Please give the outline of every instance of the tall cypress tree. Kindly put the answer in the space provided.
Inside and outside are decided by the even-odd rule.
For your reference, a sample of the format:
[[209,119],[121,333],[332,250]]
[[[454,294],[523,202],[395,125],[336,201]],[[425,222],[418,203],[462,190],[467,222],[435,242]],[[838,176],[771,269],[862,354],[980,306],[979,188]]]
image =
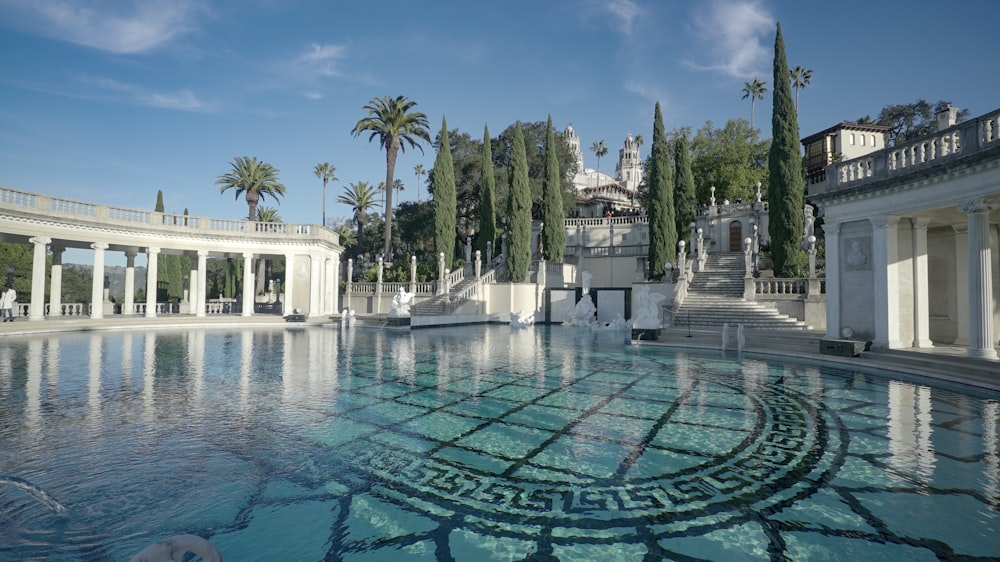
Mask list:
[[496,247],[496,219],[495,196],[495,181],[492,157],[491,140],[489,135],[488,126],[484,126],[483,148],[481,161],[479,216],[479,232],[477,238],[477,247],[482,253],[485,260],[486,252],[486,242],[492,242],[495,255],[500,253]]
[[664,275],[664,264],[673,260],[676,254],[675,246],[677,239],[673,198],[672,168],[669,155],[670,149],[664,127],[660,105],[657,101],[655,108],[653,137],[648,176],[648,201],[649,233],[648,276],[652,279],[662,279]]
[[780,23],[778,23],[774,49],[773,80],[772,140],[768,156],[768,169],[769,233],[771,240],[771,256],[774,262],[774,273],[780,277],[792,277],[801,274],[807,261],[801,246],[804,217],[804,184],[798,125]]
[[457,235],[456,226],[456,189],[454,168],[449,137],[445,118],[442,118],[442,130],[439,135],[439,144],[438,151],[431,177],[435,223],[435,248],[438,253],[444,253],[446,266],[450,267],[454,263],[455,240]]
[[675,166],[674,187],[674,192],[676,232],[677,236],[682,238],[689,228],[690,223],[696,220],[696,189],[691,165],[688,141],[685,135],[681,134],[674,142],[674,162]]
[[511,282],[523,282],[527,277],[531,256],[531,188],[529,182],[528,168],[523,133],[520,122],[517,122],[514,133],[509,174],[509,193],[507,209],[509,232],[509,253],[507,260]]
[[542,188],[543,192],[542,213],[544,225],[543,230],[543,247],[546,259],[557,262],[562,262],[566,243],[565,226],[565,213],[563,205],[561,177],[551,116],[549,115],[547,125],[544,171]]

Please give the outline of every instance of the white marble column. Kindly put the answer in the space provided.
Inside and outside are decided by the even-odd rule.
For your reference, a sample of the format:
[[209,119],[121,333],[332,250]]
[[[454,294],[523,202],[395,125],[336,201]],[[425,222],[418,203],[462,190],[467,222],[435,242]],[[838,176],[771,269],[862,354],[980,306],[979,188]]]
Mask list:
[[122,310],[123,315],[134,315],[135,277],[135,258],[138,252],[133,249],[125,250],[126,259],[125,284],[124,300]]
[[282,316],[294,313],[293,296],[293,292],[295,273],[295,256],[290,254],[285,256],[285,266],[284,293],[282,301],[283,305]]
[[338,290],[337,265],[336,255],[325,260],[324,291],[324,305],[323,314],[334,314],[337,310],[337,294]]
[[156,247],[148,247],[146,251],[147,257],[146,284],[146,308],[145,317],[154,319],[157,315],[156,307],[157,309],[157,288],[158,256],[160,249]]
[[198,278],[197,287],[195,291],[197,306],[195,309],[195,317],[205,317],[206,313],[207,293],[206,288],[207,274],[207,262],[208,250],[200,250],[197,252],[198,260],[198,269],[199,273]]
[[62,273],[62,256],[66,247],[51,245],[52,257],[52,263],[50,277],[50,287],[49,316],[54,317],[58,317],[62,315],[61,291]]
[[954,345],[965,346],[969,345],[969,294],[967,290],[969,266],[968,243],[968,224],[956,224],[952,226],[955,233],[955,268],[957,301],[956,316],[957,327]]
[[321,273],[322,261],[320,256],[316,255],[310,255],[310,273],[309,286],[310,288],[309,295],[308,316],[312,317],[321,314],[320,306],[322,286],[321,281]]
[[103,319],[104,289],[105,253],[109,246],[107,243],[95,243],[90,246],[94,250],[91,304],[90,318],[94,319]]
[[886,216],[873,219],[873,273],[874,281],[875,337],[872,346],[878,349],[894,349],[903,347],[900,337],[899,270],[898,227],[900,218],[895,216]]
[[929,218],[912,218],[912,237],[913,321],[914,338],[912,344],[915,348],[929,348],[933,346],[929,336],[929,299],[927,233]]
[[35,321],[44,319],[45,297],[45,285],[46,277],[45,273],[46,253],[46,246],[51,243],[51,238],[45,237],[33,237],[28,240],[34,245],[33,251],[31,298],[29,309],[29,320]]
[[969,345],[967,353],[970,357],[993,359],[998,359],[995,347],[993,320],[991,249],[989,237],[989,218],[990,208],[979,198],[964,203],[959,209],[968,214],[968,284],[969,306]]
[[188,287],[189,297],[189,309],[192,313],[196,311],[200,308],[204,308],[204,303],[199,303],[198,299],[197,288],[199,284],[199,277],[201,277],[201,273],[198,268],[198,263],[197,259],[193,259],[189,274],[189,283]]
[[826,262],[826,337],[830,339],[838,339],[842,338],[841,329],[841,308],[840,303],[841,299],[840,278],[840,223],[830,222],[824,222],[823,229],[825,236]]
[[253,315],[255,295],[255,284],[253,262],[253,252],[246,252],[242,254],[244,262],[243,265],[242,316],[247,317]]

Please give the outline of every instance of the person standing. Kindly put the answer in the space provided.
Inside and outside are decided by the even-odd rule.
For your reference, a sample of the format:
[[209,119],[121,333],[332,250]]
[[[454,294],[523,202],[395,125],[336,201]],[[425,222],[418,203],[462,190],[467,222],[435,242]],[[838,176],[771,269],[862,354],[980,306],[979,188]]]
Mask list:
[[16,300],[16,292],[9,282],[4,287],[3,293],[0,296],[0,315],[3,319],[3,322],[14,322],[13,307]]

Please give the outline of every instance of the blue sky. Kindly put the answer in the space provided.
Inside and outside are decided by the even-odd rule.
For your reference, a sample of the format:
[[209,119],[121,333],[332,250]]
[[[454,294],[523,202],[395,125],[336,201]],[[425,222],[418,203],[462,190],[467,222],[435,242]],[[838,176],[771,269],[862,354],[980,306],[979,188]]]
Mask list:
[[[789,64],[813,69],[813,83],[801,93],[800,133],[804,136],[839,122],[878,112],[885,104],[945,99],[977,116],[1000,106],[1000,75],[995,38],[1000,2],[981,0],[942,4],[938,2],[743,0],[688,1],[594,0],[366,2],[319,0],[0,0],[0,185],[98,203],[152,209],[158,188],[164,191],[167,211],[242,219],[247,205],[213,185],[235,156],[254,156],[276,166],[289,194],[276,206],[285,222],[321,222],[322,183],[312,174],[316,163],[330,161],[341,180],[328,188],[328,217],[349,217],[351,211],[333,200],[349,182],[384,180],[385,157],[376,143],[350,133],[370,98],[407,95],[429,118],[433,135],[446,115],[448,124],[480,139],[486,123],[494,136],[516,120],[539,121],[550,115],[559,129],[572,122],[585,148],[602,139],[611,148],[601,170],[613,170],[616,151],[629,132],[651,139],[653,104],[661,102],[667,129],[750,116],[750,102],[742,99],[743,83],[758,77],[770,85],[775,23],[781,21]],[[414,165],[433,166],[434,152],[428,145],[423,153],[409,149],[398,159],[397,176],[405,182],[404,200],[416,199]],[[771,93],[757,104],[755,123],[770,137]],[[593,154],[585,150],[586,166],[595,166]]]

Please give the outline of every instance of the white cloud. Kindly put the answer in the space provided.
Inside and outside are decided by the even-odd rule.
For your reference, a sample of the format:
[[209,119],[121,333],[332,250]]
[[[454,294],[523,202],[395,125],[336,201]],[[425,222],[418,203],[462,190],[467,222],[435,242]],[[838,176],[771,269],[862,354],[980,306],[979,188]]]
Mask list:
[[0,0],[0,5],[11,19],[12,23],[32,32],[52,38],[118,54],[133,54],[151,51],[194,29],[196,16],[205,11],[195,0],[100,0],[85,2],[66,0]]
[[769,46],[763,43],[764,38],[770,36],[774,29],[775,19],[756,0],[718,0],[708,5],[695,20],[699,41],[709,60],[705,62],[689,62],[689,65],[697,69],[718,71],[735,78],[751,78],[766,73],[769,66],[768,62],[772,54]]
[[605,5],[605,9],[615,17],[617,21],[619,31],[626,35],[631,34],[634,21],[641,14],[641,10],[637,4],[632,0],[611,0]]
[[305,51],[293,60],[293,66],[304,75],[309,75],[327,77],[338,77],[342,74],[336,65],[346,57],[346,46],[333,44],[321,45],[312,42]]
[[[93,95],[77,92],[78,97],[105,99],[110,98],[115,101],[120,101],[124,96],[124,101],[135,104],[150,107],[193,112],[205,112],[213,110],[213,106],[200,99],[189,88],[174,92],[157,91],[133,84],[118,81],[110,78],[82,76],[79,81],[85,86],[91,86],[103,92],[103,94]],[[114,94],[109,97],[108,93]]]
[[659,88],[658,85],[640,82],[632,80],[625,83],[624,87],[626,91],[633,93],[653,103],[659,102],[664,107],[668,102],[668,97],[665,91]]

